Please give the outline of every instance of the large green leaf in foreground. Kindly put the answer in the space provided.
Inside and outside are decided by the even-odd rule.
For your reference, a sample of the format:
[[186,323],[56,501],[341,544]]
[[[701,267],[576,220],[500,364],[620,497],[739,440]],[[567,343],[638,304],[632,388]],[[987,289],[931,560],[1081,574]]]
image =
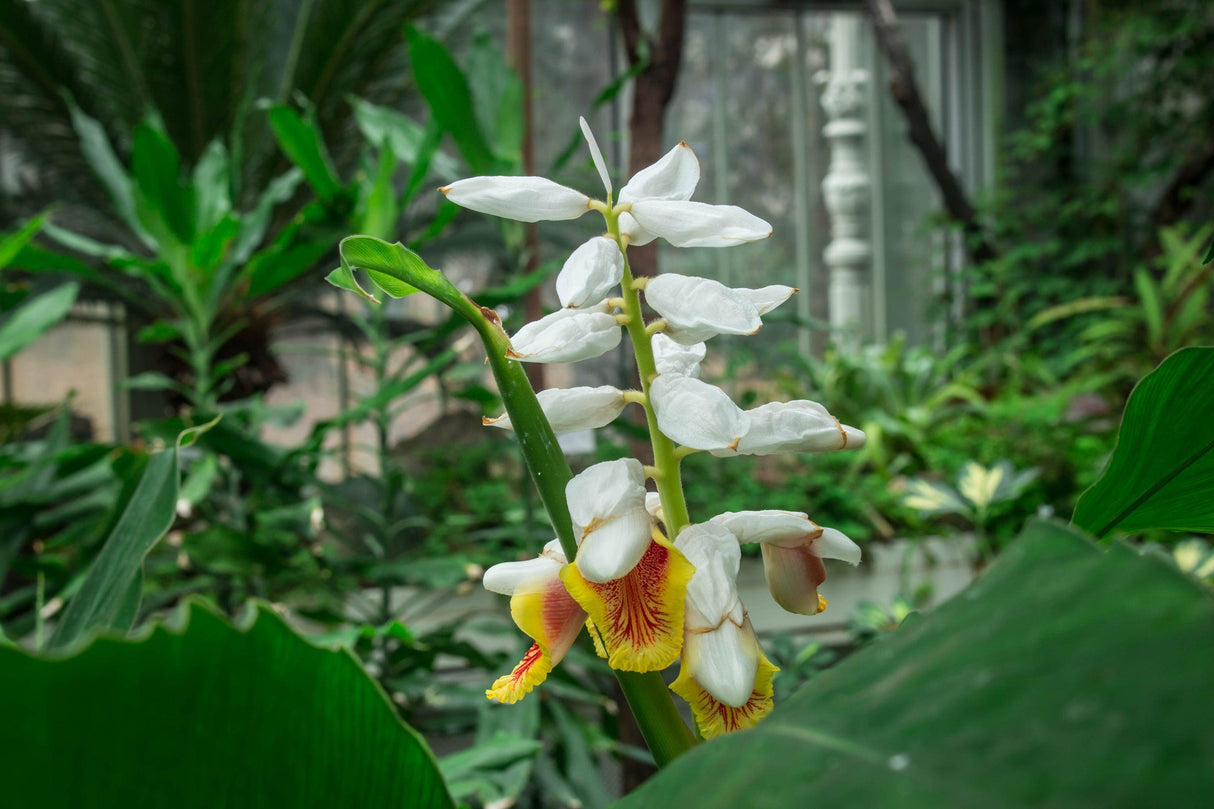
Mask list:
[[122,807],[126,809],[243,809],[247,807],[408,807],[412,809],[446,809],[452,806],[432,755],[418,735],[398,720],[386,698],[349,652],[314,648],[290,630],[269,608],[260,608],[247,628],[236,629],[203,607],[193,605],[173,618],[174,629],[158,628],[141,641],[99,639],[77,655],[60,659],[38,659],[12,648],[0,648],[0,805],[15,807]]
[[703,745],[684,755],[616,806],[781,809],[884,807],[937,809],[961,807],[1208,807],[1214,788],[1214,599],[1162,559],[1143,557],[1121,544],[1102,550],[1073,530],[1053,523],[1035,523],[973,586],[925,617],[909,619],[900,630],[817,677],[755,729]]
[[1132,531],[1154,528],[1214,532],[1214,347],[1196,347],[1178,350],[1136,386],[1127,404],[1115,451],[1102,477],[1079,499],[1074,516],[1075,524],[1101,537],[1113,530]]

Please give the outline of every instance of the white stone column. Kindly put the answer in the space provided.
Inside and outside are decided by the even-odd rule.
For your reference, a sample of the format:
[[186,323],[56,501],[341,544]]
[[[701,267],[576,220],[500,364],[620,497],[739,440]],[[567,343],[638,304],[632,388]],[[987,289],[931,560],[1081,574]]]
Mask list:
[[867,105],[869,74],[861,65],[862,20],[858,15],[836,14],[831,22],[830,69],[815,77],[824,87],[820,99],[828,120],[822,132],[830,144],[830,165],[822,186],[825,204],[831,221],[831,240],[824,250],[824,259],[829,269],[829,300],[831,325],[851,337],[869,336],[872,328],[871,285],[872,250],[869,241],[871,211],[870,202],[870,179],[867,161]]

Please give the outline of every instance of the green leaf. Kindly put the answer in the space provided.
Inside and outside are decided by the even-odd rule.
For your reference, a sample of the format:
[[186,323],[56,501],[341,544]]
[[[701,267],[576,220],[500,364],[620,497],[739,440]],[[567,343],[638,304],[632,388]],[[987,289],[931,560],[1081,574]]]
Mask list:
[[159,372],[149,371],[134,375],[120,382],[122,388],[132,390],[157,391],[164,390],[180,390],[182,386],[166,374]]
[[320,242],[300,242],[284,248],[272,247],[253,256],[245,267],[244,273],[249,283],[247,295],[251,297],[259,297],[275,291],[310,270],[331,248],[331,244]]
[[342,265],[328,274],[325,280],[334,286],[354,293],[373,303],[380,302],[364,290],[358,283],[354,276],[351,267],[343,260]]
[[424,286],[430,294],[441,293],[449,298],[466,300],[442,274],[430,268],[417,254],[397,243],[393,244],[368,236],[353,236],[342,240],[340,248],[342,257],[351,267],[362,269],[388,295],[398,298],[413,294]]
[[0,270],[5,267],[21,252],[43,225],[44,215],[41,214],[30,219],[18,230],[10,235],[0,236]]
[[301,169],[307,180],[322,201],[330,200],[342,191],[342,185],[323,142],[319,129],[314,120],[306,119],[292,108],[285,105],[276,105],[268,110],[269,121],[283,151],[292,162]]
[[[193,602],[138,640],[99,639],[72,658],[37,658],[7,647],[0,651],[0,746],[7,752],[0,766],[6,806],[148,809],[171,806],[177,809],[280,807],[409,807],[413,809],[453,809],[432,755],[418,734],[398,720],[388,699],[349,651],[318,649],[295,634],[269,606],[260,605],[234,627],[208,609]],[[64,777],[64,761],[71,761],[71,777]]]
[[1155,347],[1160,344],[1163,328],[1164,311],[1158,287],[1148,272],[1144,270],[1137,270],[1134,275],[1134,284],[1139,297],[1139,303],[1144,321],[1147,329],[1147,341],[1149,346]]
[[230,184],[231,174],[229,156],[221,140],[214,140],[209,143],[195,166],[192,180],[197,201],[197,229],[203,233],[210,230],[232,211]]
[[178,454],[180,446],[187,446],[217,422],[218,418],[209,423],[186,430],[179,435],[176,447],[152,454],[148,459],[139,482],[75,596],[71,599],[50,640],[50,648],[63,648],[93,629],[110,628],[125,631],[132,626],[138,605],[144,557],[172,525],[175,516],[178,492]]
[[1121,543],[1103,550],[1059,523],[1034,523],[969,589],[922,617],[910,617],[901,628],[816,677],[754,729],[715,740],[684,755],[618,804],[618,809],[657,807],[800,809],[804,807],[1094,807],[1193,806],[1214,792],[1211,673],[1214,668],[1214,599],[1164,559],[1139,555]]
[[1194,347],[1175,352],[1134,388],[1126,407],[1116,447],[1104,474],[1079,499],[1072,522],[1100,537],[1115,529],[1128,532],[1153,528],[1214,533],[1214,417],[1210,414],[1214,395],[1214,347]]
[[163,244],[166,240],[174,240],[181,244],[191,244],[195,231],[195,202],[192,188],[182,183],[180,157],[175,146],[153,118],[141,123],[135,130],[132,148],[132,163],[135,180],[136,207],[141,221],[154,238]]
[[48,291],[26,299],[0,325],[0,361],[8,359],[61,321],[69,313],[79,291],[79,285],[74,283],[61,285]]
[[493,154],[478,124],[468,81],[445,47],[413,26],[408,26],[407,33],[409,54],[415,81],[436,119],[451,135],[464,158],[475,174],[491,173],[495,162]]
[[428,163],[432,160],[435,170],[444,177],[455,177],[458,172],[457,162],[442,153],[427,155],[427,151],[433,152],[433,147],[426,145],[432,138],[429,129],[411,120],[400,112],[356,98],[353,102],[356,122],[366,139],[380,148],[387,145],[402,163],[412,166],[423,160]]
[[123,222],[137,234],[142,234],[143,230],[136,212],[133,180],[114,151],[109,139],[100,123],[87,115],[72,102],[70,108],[72,123],[80,142],[81,151],[93,172],[101,183]]

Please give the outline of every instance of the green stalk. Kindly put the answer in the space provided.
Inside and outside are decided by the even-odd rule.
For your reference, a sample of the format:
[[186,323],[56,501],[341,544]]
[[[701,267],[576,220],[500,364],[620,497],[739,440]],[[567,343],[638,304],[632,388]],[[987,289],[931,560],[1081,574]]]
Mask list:
[[[352,267],[365,268],[373,281],[382,276],[393,295],[410,294],[413,288],[420,289],[456,311],[475,328],[486,350],[487,358],[521,446],[531,478],[539,494],[567,559],[575,559],[577,548],[565,494],[565,487],[573,474],[520,363],[506,358],[510,343],[494,311],[481,308],[407,248],[365,236],[353,236],[341,242],[342,267],[328,277],[332,284],[369,297],[353,277]],[[614,671],[644,738],[659,767],[664,766],[698,742],[683,721],[659,672],[638,673]],[[653,360],[649,350],[649,366],[652,372]],[[410,286],[402,291],[400,282]]]
[[626,326],[632,345],[644,396],[643,404],[654,457],[655,480],[662,505],[664,520],[671,542],[690,521],[681,479],[680,461],[676,455],[674,442],[659,430],[656,414],[649,399],[650,386],[657,373],[652,346],[652,335],[646,330],[638,292],[633,286],[633,278],[625,247],[620,236],[617,211],[604,211],[609,233],[619,247],[624,262],[623,289],[624,312],[628,319]]

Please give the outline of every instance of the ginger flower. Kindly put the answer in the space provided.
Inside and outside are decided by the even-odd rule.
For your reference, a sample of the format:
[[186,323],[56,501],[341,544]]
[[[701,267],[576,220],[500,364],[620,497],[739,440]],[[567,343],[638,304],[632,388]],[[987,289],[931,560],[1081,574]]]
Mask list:
[[678,659],[682,639],[683,599],[693,568],[655,527],[646,505],[643,466],[633,458],[596,463],[572,479],[565,490],[579,549],[576,559],[560,573],[569,593],[589,614],[613,668],[631,671],[661,670]]
[[709,521],[726,529],[742,544],[760,543],[767,582],[774,599],[783,609],[794,613],[812,615],[825,610],[826,602],[818,593],[818,587],[827,579],[823,559],[837,559],[857,566],[861,559],[861,549],[841,532],[831,528],[823,528],[812,522],[805,513],[774,510],[724,512]]
[[511,615],[516,626],[535,641],[509,675],[498,678],[486,692],[488,697],[507,703],[516,702],[545,680],[548,674],[570,649],[586,620],[586,614],[566,590],[558,575],[567,562],[557,539],[546,544],[540,557],[524,561],[500,563],[488,569],[483,576],[483,587],[493,592],[510,596]]
[[679,535],[674,544],[695,567],[695,573],[687,587],[684,646],[679,676],[669,687],[690,704],[700,731],[707,738],[754,725],[772,709],[772,677],[777,670],[764,655],[737,592],[736,581],[740,560],[740,547],[734,535],[722,526],[709,523],[689,525]]

